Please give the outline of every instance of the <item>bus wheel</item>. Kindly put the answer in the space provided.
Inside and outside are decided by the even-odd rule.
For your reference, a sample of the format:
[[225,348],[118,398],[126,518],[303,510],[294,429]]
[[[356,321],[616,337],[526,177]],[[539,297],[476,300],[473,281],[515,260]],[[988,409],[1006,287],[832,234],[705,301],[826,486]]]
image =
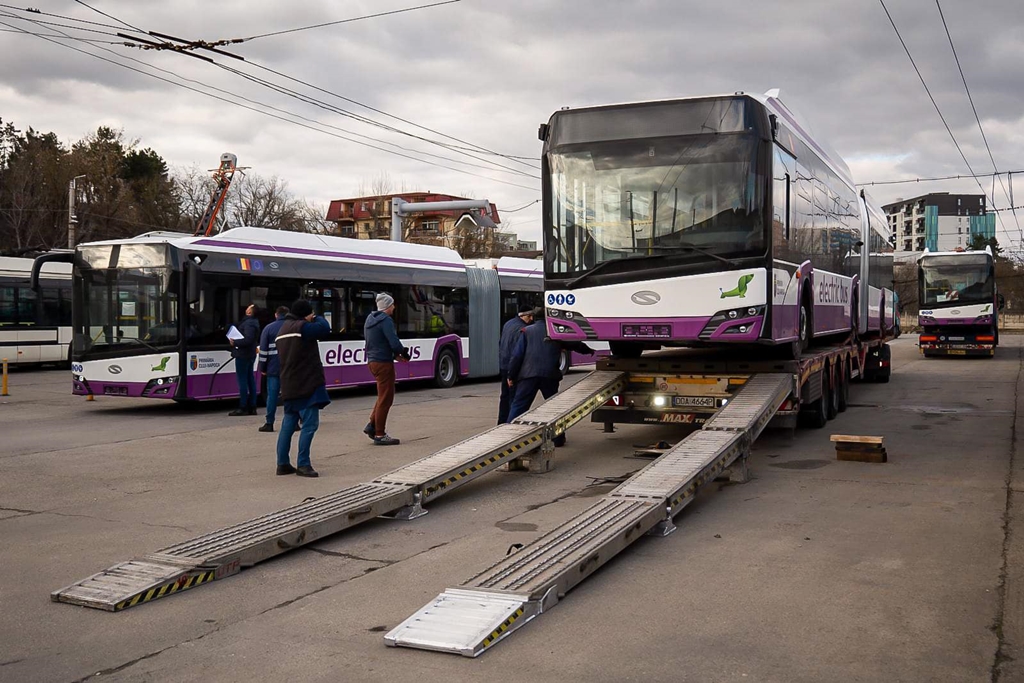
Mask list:
[[850,364],[848,360],[841,360],[837,369],[839,386],[838,397],[838,412],[845,412],[849,405],[850,377]]
[[875,377],[875,381],[881,383],[889,383],[891,375],[891,347],[887,344],[883,344],[880,350],[880,364]]
[[571,365],[571,352],[567,350],[562,350],[559,359],[559,373],[564,377],[568,372]]
[[455,384],[458,376],[457,364],[455,355],[450,348],[445,348],[438,357],[435,368],[435,385],[440,388],[450,388]]
[[806,299],[800,304],[798,330],[798,339],[790,343],[790,347],[788,351],[790,357],[794,360],[799,360],[804,351],[810,346],[810,316]]
[[612,357],[632,359],[640,358],[644,350],[643,344],[634,342],[612,341],[608,343]]

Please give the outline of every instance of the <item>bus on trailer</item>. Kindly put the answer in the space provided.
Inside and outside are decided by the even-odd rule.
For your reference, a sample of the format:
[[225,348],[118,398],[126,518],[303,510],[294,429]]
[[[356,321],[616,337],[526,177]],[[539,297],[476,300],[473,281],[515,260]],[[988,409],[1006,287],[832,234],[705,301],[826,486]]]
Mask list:
[[66,263],[51,263],[43,267],[39,275],[38,290],[33,289],[31,282],[33,259],[23,258],[0,257],[0,356],[12,364],[58,363],[67,362],[71,337],[71,266]]
[[1003,307],[1003,296],[997,292],[993,253],[987,246],[984,251],[942,252],[925,252],[918,259],[920,350],[925,357],[945,355],[972,356],[993,356],[999,340],[998,313]]
[[646,348],[738,344],[786,345],[796,357],[818,337],[885,336],[894,325],[891,265],[867,256],[892,251],[886,217],[864,193],[858,193],[845,162],[819,141],[773,91],[761,96],[743,94],[559,110],[539,129],[543,145],[543,218],[547,321],[550,337],[560,340],[609,340],[613,356],[637,356]]
[[517,313],[520,302],[542,305],[544,284],[538,264],[524,259],[502,258],[490,267],[467,265],[455,251],[441,247],[372,240],[366,241],[241,226],[212,237],[193,237],[175,233],[150,233],[136,238],[79,245],[75,252],[73,274],[74,312],[73,391],[77,394],[197,400],[235,397],[237,392],[226,334],[250,302],[259,306],[262,326],[270,322],[274,309],[304,296],[331,323],[332,335],[320,344],[328,388],[374,383],[364,361],[363,321],[374,308],[376,294],[384,290],[395,296],[397,333],[411,350],[412,362],[397,364],[398,381],[434,379],[439,386],[449,387],[460,377],[485,377],[498,375],[498,340],[502,323]]

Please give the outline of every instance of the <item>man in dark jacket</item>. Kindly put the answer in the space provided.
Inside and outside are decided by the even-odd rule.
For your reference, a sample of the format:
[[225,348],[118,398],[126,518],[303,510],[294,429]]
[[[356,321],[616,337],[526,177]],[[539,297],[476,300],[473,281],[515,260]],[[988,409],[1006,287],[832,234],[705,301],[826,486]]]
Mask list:
[[239,332],[243,335],[241,339],[228,339],[232,349],[231,353],[235,361],[235,369],[239,390],[239,408],[230,412],[228,416],[256,415],[256,391],[254,369],[260,335],[260,325],[256,317],[257,307],[251,303],[245,310],[245,318],[236,326]]
[[513,352],[523,329],[534,321],[534,308],[526,303],[519,306],[518,315],[506,322],[502,329],[499,344],[499,358],[500,392],[498,420],[498,424],[507,423],[514,391],[508,382],[508,369]]
[[395,309],[393,297],[386,293],[379,293],[376,298],[377,310],[368,315],[364,324],[365,354],[369,369],[376,380],[377,392],[377,400],[364,432],[373,439],[375,445],[398,445],[401,440],[389,436],[386,431],[386,422],[394,397],[396,380],[394,362],[396,358],[405,361],[409,361],[409,350],[403,346],[397,335],[392,317]]
[[[510,361],[508,371],[508,383],[515,391],[508,419],[510,421],[528,411],[539,390],[546,400],[557,394],[562,376],[560,369],[560,361],[563,349],[575,350],[582,353],[593,354],[593,350],[581,342],[570,342],[562,343],[548,338],[544,320],[538,320],[522,330]],[[554,446],[563,446],[565,442],[565,433],[554,438]]]
[[[277,475],[295,474],[307,477],[317,477],[318,473],[311,467],[310,446],[319,425],[319,412],[330,403],[325,386],[324,372],[318,342],[330,335],[331,325],[322,317],[315,314],[309,301],[299,299],[291,307],[276,337],[277,354],[279,363],[281,398],[285,411],[277,443]],[[301,419],[301,427],[296,468],[291,466],[289,455],[291,439]]]
[[290,309],[284,306],[279,306],[275,312],[275,321],[271,322],[261,333],[259,348],[259,369],[264,379],[266,390],[266,420],[264,425],[259,428],[259,432],[273,432],[278,398],[280,391],[280,378],[278,353],[276,346],[276,338]]

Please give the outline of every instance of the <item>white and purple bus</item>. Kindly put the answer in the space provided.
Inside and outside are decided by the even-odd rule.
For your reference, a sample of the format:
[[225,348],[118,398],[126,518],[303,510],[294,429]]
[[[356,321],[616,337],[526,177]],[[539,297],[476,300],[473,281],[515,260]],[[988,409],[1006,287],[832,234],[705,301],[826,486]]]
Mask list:
[[923,356],[954,355],[993,356],[998,342],[998,312],[1003,306],[1003,296],[997,292],[993,253],[989,246],[983,251],[939,252],[926,252],[918,259],[920,347]]
[[558,110],[540,130],[543,148],[543,208],[547,325],[553,339],[609,341],[613,356],[637,356],[646,348],[716,344],[778,344],[797,356],[817,338],[841,335],[887,335],[895,323],[892,289],[892,261],[868,256],[892,251],[887,220],[867,196],[857,191],[845,162],[808,133],[808,127],[771,92],[763,96],[745,94]]
[[29,258],[0,257],[0,358],[6,358],[11,365],[67,362],[71,335],[71,267],[65,263],[49,263],[36,275],[37,286],[33,289],[31,277],[34,261]]
[[463,261],[455,251],[442,247],[373,240],[358,240],[240,226],[212,237],[193,237],[175,233],[149,233],[136,238],[78,245],[73,258],[73,392],[83,394],[198,400],[238,396],[226,334],[250,302],[258,305],[263,326],[271,321],[274,309],[304,296],[331,323],[332,336],[320,345],[329,389],[374,382],[364,360],[363,321],[374,308],[376,294],[385,290],[395,296],[397,332],[412,353],[412,362],[396,364],[399,381],[433,378],[440,387],[450,387],[461,377],[484,377],[498,375],[497,355],[500,327],[524,302],[542,306],[543,282],[541,262],[509,257],[477,266]]

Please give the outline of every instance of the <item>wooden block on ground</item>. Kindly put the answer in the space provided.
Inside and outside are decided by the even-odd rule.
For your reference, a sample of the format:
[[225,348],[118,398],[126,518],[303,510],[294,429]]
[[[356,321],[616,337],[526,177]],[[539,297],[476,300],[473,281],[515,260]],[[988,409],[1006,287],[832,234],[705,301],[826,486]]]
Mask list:
[[884,437],[874,436],[864,436],[846,435],[834,434],[829,439],[834,442],[865,444],[874,444],[879,446],[883,445]]
[[887,453],[884,448],[867,450],[868,449],[850,449],[837,446],[836,453],[837,460],[844,461],[851,461],[873,463],[887,463]]

